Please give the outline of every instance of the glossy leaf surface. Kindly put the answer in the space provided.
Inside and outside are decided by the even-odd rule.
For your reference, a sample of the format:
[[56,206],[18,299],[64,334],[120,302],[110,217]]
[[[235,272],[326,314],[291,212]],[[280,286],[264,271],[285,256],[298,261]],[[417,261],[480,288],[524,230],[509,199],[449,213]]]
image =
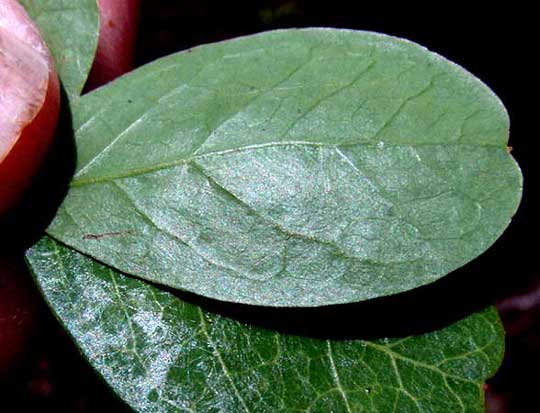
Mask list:
[[501,325],[493,308],[472,315],[438,331],[399,339],[357,340],[324,340],[284,334],[245,324],[210,312],[135,278],[125,276],[48,238],[44,238],[28,252],[27,259],[47,301],[90,362],[117,394],[135,410],[141,412],[396,412],[483,412],[483,382],[496,371],[502,356],[504,343]]
[[81,99],[75,114],[78,166],[68,197],[48,231],[53,237],[126,273],[219,300],[273,306],[314,306],[359,301],[405,291],[434,281],[470,261],[491,245],[508,225],[521,197],[521,174],[507,150],[508,117],[500,101],[484,84],[456,65],[411,42],[373,33],[326,29],[308,29],[271,32],[197,48],[155,62]]

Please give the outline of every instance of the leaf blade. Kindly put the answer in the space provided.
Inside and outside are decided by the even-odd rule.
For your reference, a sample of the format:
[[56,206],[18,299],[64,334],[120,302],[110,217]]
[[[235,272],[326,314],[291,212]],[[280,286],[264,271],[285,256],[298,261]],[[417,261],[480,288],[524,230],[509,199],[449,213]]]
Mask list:
[[398,339],[332,341],[312,339],[278,333],[241,323],[206,311],[142,281],[122,275],[46,237],[26,255],[30,266],[48,302],[90,362],[114,390],[136,411],[147,412],[188,411],[288,411],[390,411],[396,406],[422,412],[483,411],[483,381],[494,373],[502,358],[504,344],[502,329],[494,309],[488,309],[435,332]]
[[488,248],[504,230],[519,204],[522,183],[519,169],[506,150],[509,120],[502,104],[486,86],[459,67],[411,43],[373,33],[315,29],[271,32],[198,48],[161,60],[82,98],[75,117],[79,164],[70,193],[48,232],[51,236],[122,271],[163,284],[221,300],[272,306],[314,306],[359,301],[405,291],[431,282],[462,266]]
[[68,6],[63,0],[48,0],[44,1],[26,0],[20,0],[21,3],[39,27],[53,55],[61,81],[70,100],[75,100],[80,96],[93,63],[99,36],[99,14],[96,0],[71,0]]

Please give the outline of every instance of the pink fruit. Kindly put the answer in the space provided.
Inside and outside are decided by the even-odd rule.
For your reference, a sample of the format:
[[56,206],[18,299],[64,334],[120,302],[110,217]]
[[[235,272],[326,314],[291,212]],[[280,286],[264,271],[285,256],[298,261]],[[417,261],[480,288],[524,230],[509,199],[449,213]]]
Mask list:
[[37,28],[20,4],[14,0],[0,0],[0,215],[15,205],[37,171],[45,156],[53,140],[58,119],[60,102],[59,83],[53,60]]

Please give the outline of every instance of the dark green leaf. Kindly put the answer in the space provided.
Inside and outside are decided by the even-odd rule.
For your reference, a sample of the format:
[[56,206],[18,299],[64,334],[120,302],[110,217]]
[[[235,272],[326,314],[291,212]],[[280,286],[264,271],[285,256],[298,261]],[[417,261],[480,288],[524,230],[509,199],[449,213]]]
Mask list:
[[83,88],[94,60],[99,34],[99,15],[96,0],[19,0],[39,27],[42,34],[54,58],[60,78],[67,94],[70,99],[78,98]]
[[28,254],[28,261],[49,304],[95,369],[102,375],[115,392],[139,412],[273,412],[443,412],[483,412],[483,382],[498,368],[503,352],[503,332],[493,307],[438,331],[399,339],[328,341],[283,334],[244,324],[203,310],[140,280],[125,276],[48,238],[44,238]]
[[520,201],[521,171],[507,151],[508,117],[500,101],[484,84],[459,67],[413,43],[379,34],[331,29],[310,29],[271,32],[201,47],[157,61],[83,98],[75,114],[78,166],[69,194],[48,232],[57,239],[124,272],[160,283],[222,300],[273,306],[313,306],[358,301],[397,293],[432,282],[475,258],[493,243],[509,223]]

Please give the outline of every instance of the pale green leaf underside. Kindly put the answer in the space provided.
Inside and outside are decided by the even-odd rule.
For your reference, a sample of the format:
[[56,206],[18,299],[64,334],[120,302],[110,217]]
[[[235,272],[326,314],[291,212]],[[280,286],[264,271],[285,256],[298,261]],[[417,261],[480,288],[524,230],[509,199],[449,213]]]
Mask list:
[[81,93],[93,63],[99,35],[99,15],[96,0],[19,0],[38,26],[54,58],[60,79],[70,100],[78,98]]
[[483,412],[483,382],[496,371],[502,357],[504,343],[501,325],[493,308],[472,315],[441,330],[421,335],[397,339],[330,341],[287,335],[244,324],[209,312],[135,278],[125,276],[48,238],[43,238],[27,255],[30,266],[48,302],[90,362],[118,395],[138,412],[187,412],[191,413],[226,412],[288,413],[293,412],[442,412]]
[[413,43],[379,34],[331,29],[310,29],[271,32],[201,47],[157,61],[81,99],[75,117],[78,166],[69,194],[48,232],[57,239],[128,274],[221,300],[272,306],[313,306],[358,301],[405,291],[433,281],[473,259],[492,244],[508,224],[517,207],[521,191],[521,172],[507,151],[508,119],[502,104],[486,86],[459,67]]

